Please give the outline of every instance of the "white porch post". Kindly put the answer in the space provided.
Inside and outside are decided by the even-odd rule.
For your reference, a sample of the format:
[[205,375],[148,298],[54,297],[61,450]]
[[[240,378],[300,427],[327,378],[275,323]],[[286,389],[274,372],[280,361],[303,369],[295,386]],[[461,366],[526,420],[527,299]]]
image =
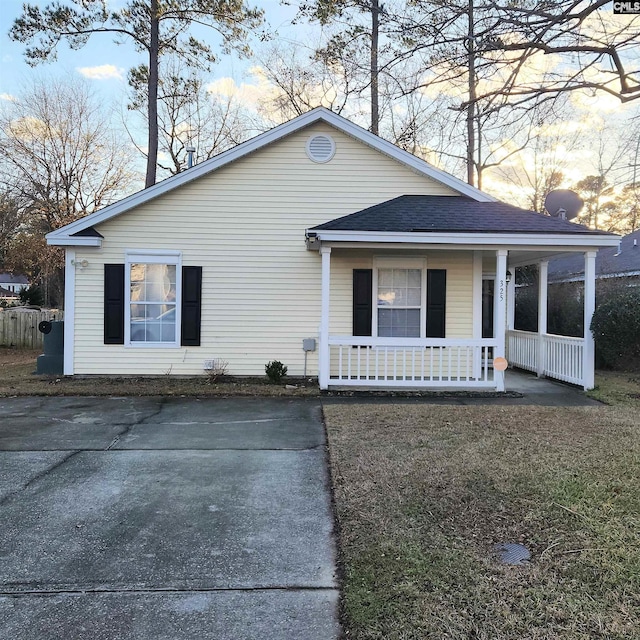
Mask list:
[[330,288],[330,264],[331,248],[323,246],[320,248],[321,262],[321,317],[319,337],[319,352],[318,356],[319,378],[319,383],[320,389],[326,390],[328,387],[330,371],[329,330]]
[[[508,251],[505,249],[496,250],[496,295],[497,299],[496,310],[496,315],[494,323],[497,346],[494,355],[494,360],[498,357],[505,357],[506,347],[506,268]],[[494,370],[494,380],[496,384],[496,390],[500,392],[505,391],[504,372]]]
[[585,259],[584,310],[584,335],[583,372],[583,385],[585,390],[593,389],[595,385],[595,377],[594,373],[595,363],[595,347],[593,335],[590,329],[591,321],[595,310],[596,288],[595,260],[596,256],[596,251],[590,251],[584,253]]
[[[473,339],[482,339],[482,253],[479,251],[473,251],[473,263],[472,302],[473,306],[472,315]],[[473,377],[479,379],[482,374],[482,348],[475,348],[473,360]]]
[[545,337],[548,328],[547,324],[548,308],[548,261],[541,261],[539,264],[539,285],[538,308],[538,352],[537,373],[538,377],[543,377],[546,365],[546,344]]

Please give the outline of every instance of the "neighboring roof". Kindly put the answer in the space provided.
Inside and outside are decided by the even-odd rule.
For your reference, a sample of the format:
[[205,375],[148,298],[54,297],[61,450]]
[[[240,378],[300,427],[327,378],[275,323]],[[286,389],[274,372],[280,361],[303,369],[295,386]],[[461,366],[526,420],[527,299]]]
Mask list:
[[[640,229],[621,238],[619,247],[609,247],[600,249],[596,257],[596,277],[606,278],[619,276],[624,277],[640,275]],[[548,275],[550,282],[584,280],[584,259],[580,256],[568,256],[568,257],[556,259],[549,262]]]
[[99,246],[101,241],[99,237],[82,235],[79,233],[103,222],[221,168],[304,128],[317,123],[325,123],[407,166],[418,173],[449,187],[459,193],[477,201],[492,202],[494,198],[446,172],[437,168],[325,108],[319,107],[273,129],[272,129],[168,179],[132,195],[97,212],[50,233],[46,237],[49,244],[60,245],[86,245]]
[[447,196],[405,195],[314,227],[310,231],[330,230],[335,231],[390,232],[408,233],[413,232],[457,232],[480,233],[514,233],[604,235],[614,235],[589,229],[580,225],[519,208],[502,202],[479,202],[463,196]]
[[6,273],[0,273],[0,283],[5,284],[28,285],[29,283],[28,278],[23,275],[17,275]]

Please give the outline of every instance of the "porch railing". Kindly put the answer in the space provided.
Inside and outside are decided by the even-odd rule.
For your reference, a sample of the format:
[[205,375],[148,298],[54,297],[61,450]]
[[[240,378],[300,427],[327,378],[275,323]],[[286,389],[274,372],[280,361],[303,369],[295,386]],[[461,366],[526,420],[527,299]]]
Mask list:
[[329,336],[329,386],[442,387],[496,387],[491,364],[492,351],[497,345],[497,341],[490,339],[443,339],[381,338],[345,336]]
[[507,332],[507,356],[511,365],[552,378],[579,385],[583,385],[584,338],[571,337],[512,330]]

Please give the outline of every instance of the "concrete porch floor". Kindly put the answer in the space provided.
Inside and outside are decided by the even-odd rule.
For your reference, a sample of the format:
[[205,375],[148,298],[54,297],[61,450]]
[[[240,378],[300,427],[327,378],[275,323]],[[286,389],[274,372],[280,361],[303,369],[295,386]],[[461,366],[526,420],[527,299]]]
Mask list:
[[548,406],[597,406],[602,403],[588,397],[580,387],[547,378],[539,378],[533,373],[515,369],[508,369],[505,374],[505,391],[523,393],[523,398],[513,398],[520,401],[512,404],[536,404]]

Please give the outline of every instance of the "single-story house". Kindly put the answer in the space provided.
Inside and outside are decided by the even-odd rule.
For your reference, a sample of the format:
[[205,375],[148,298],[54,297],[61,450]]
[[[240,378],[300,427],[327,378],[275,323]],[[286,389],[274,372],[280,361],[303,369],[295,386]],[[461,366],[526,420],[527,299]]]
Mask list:
[[[574,253],[583,257],[587,275],[586,317],[593,313],[595,253],[602,247],[618,246],[617,236],[504,204],[324,108],[317,108],[196,166],[47,235],[48,243],[66,248],[64,374],[198,374],[222,361],[232,375],[263,375],[267,361],[283,361],[292,376],[317,375],[321,389],[346,386],[504,388],[503,356],[517,360],[534,348],[543,360],[549,344],[544,325],[538,335],[521,337],[513,329],[513,281],[508,273],[514,266],[547,261],[556,254]],[[593,387],[593,341],[590,334],[568,346],[550,344],[559,363],[540,372]]]
[[0,288],[12,293],[19,293],[21,289],[29,287],[29,281],[26,275],[6,273],[0,273]]
[[[640,229],[620,238],[618,246],[604,248],[598,252],[595,263],[596,275],[596,280],[607,281],[614,281],[631,286],[640,286]],[[579,256],[571,255],[552,260],[549,265],[549,284],[576,282],[584,282],[584,265]]]

